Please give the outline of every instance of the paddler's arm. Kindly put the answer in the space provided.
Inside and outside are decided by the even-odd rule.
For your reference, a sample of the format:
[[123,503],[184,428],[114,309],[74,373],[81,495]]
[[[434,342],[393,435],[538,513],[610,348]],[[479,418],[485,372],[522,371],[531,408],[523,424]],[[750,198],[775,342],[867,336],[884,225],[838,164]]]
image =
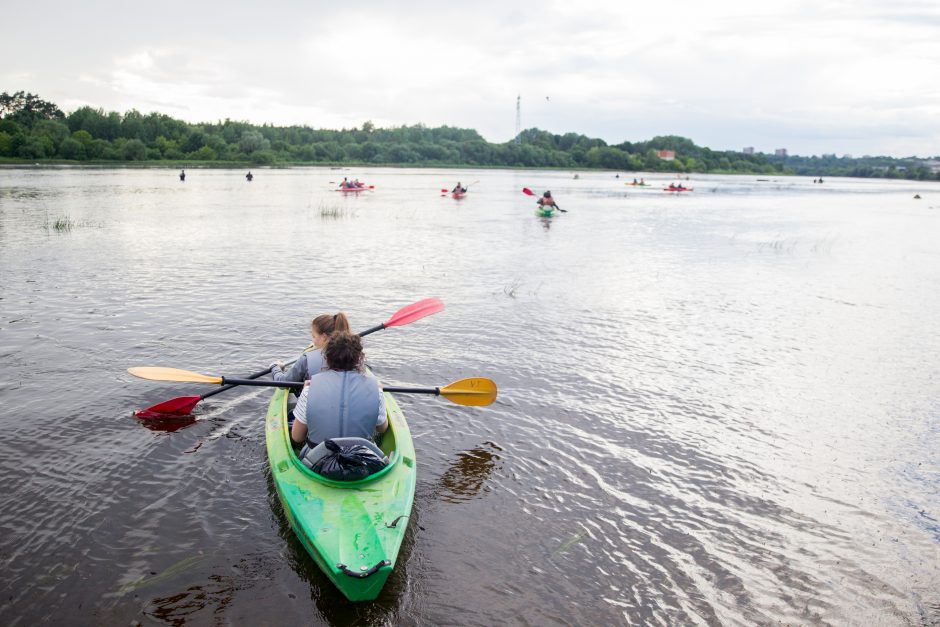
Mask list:
[[385,395],[382,390],[380,381],[374,375],[371,371],[367,371],[367,377],[371,378],[376,384],[379,389],[379,408],[377,416],[375,431],[380,434],[385,433],[388,428],[387,410],[385,400]]
[[294,409],[294,421],[291,430],[291,439],[296,444],[301,444],[305,442],[308,430],[306,422],[306,410],[309,386],[310,381],[307,380]]
[[304,381],[308,377],[306,370],[307,364],[306,353],[300,356],[286,372],[281,369],[273,368],[271,373],[272,377],[275,381]]

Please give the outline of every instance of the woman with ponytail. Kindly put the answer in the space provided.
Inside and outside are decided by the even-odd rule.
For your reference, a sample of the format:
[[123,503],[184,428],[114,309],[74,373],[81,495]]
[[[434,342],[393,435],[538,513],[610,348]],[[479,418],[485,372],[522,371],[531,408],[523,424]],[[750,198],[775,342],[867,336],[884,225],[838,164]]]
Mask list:
[[361,339],[358,335],[336,328],[321,351],[329,369],[312,376],[302,393],[294,410],[294,421],[291,431],[293,443],[305,445],[300,454],[301,459],[318,444],[327,439],[354,437],[370,440],[377,434],[384,433],[388,427],[384,395],[377,379],[365,370]]
[[349,322],[345,314],[341,312],[336,314],[323,314],[313,319],[311,323],[311,334],[313,342],[295,362],[291,368],[285,372],[280,364],[275,363],[271,364],[271,370],[272,378],[276,381],[306,381],[316,374],[327,369],[326,363],[323,357],[322,350],[331,334],[337,331],[349,332],[350,328]]

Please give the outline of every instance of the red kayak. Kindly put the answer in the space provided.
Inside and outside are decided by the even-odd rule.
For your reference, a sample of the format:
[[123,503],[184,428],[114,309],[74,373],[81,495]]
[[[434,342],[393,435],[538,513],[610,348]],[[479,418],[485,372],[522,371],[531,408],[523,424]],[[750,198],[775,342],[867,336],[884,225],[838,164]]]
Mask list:
[[689,192],[694,191],[694,188],[675,187],[673,188],[665,187],[667,188],[663,188],[663,191],[670,192]]
[[467,193],[468,192],[452,192],[451,194],[454,199],[461,199],[465,197]]
[[346,192],[359,192],[366,191],[374,189],[374,186],[362,186],[358,187],[341,187],[333,191]]

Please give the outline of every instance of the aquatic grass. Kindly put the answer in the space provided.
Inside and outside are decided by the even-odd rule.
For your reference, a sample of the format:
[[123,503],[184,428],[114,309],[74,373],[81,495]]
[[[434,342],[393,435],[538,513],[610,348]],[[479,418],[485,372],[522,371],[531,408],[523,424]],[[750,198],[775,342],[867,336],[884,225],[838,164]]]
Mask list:
[[339,219],[354,216],[354,212],[350,211],[348,208],[337,205],[320,203],[317,208],[317,210],[322,219]]
[[792,255],[796,254],[799,250],[808,251],[814,254],[820,254],[827,255],[831,253],[836,241],[835,238],[825,237],[815,241],[815,243],[803,239],[799,237],[794,237],[790,238],[781,238],[769,241],[757,242],[756,246],[758,253],[769,252],[780,255],[781,254]]
[[513,282],[503,287],[503,291],[505,295],[511,298],[516,298],[516,293],[522,284],[522,280],[516,278]]
[[[515,299],[518,294],[522,295],[521,288],[525,282],[521,279],[515,279],[511,282],[503,287],[502,291],[507,297]],[[526,294],[530,296],[538,297],[539,292],[545,281],[540,281],[538,285],[533,289],[528,290]]]
[[169,580],[194,568],[209,558],[203,554],[185,558],[177,562],[166,569],[159,573],[152,571],[149,576],[145,576],[125,584],[119,588],[117,593],[120,597],[131,591],[135,591],[148,586],[164,581]]
[[95,227],[101,225],[83,220],[82,221],[74,220],[70,215],[66,215],[51,220],[47,217],[42,226],[43,229],[50,232],[53,231],[57,233],[70,233],[74,228],[87,227]]
[[75,222],[68,216],[57,218],[52,224],[52,229],[58,232],[64,232],[71,231],[75,225]]

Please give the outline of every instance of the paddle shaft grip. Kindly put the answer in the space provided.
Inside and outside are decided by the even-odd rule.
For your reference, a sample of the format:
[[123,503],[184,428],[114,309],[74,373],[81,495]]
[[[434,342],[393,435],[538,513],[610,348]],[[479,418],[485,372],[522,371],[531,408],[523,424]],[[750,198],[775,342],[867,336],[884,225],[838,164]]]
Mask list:
[[[237,387],[238,384],[227,384],[215,390],[202,395],[201,394],[201,399],[203,399],[225,391],[234,387]],[[270,373],[270,369],[264,369],[266,370],[259,371],[249,376],[248,379],[257,379]],[[290,366],[297,360],[293,360],[286,363],[285,366]]]
[[440,388],[417,388],[395,387],[383,386],[382,388],[384,392],[395,393],[408,393],[429,394],[440,395]]
[[358,334],[361,338],[362,337],[383,329],[387,327],[383,322],[382,324],[372,327]]

